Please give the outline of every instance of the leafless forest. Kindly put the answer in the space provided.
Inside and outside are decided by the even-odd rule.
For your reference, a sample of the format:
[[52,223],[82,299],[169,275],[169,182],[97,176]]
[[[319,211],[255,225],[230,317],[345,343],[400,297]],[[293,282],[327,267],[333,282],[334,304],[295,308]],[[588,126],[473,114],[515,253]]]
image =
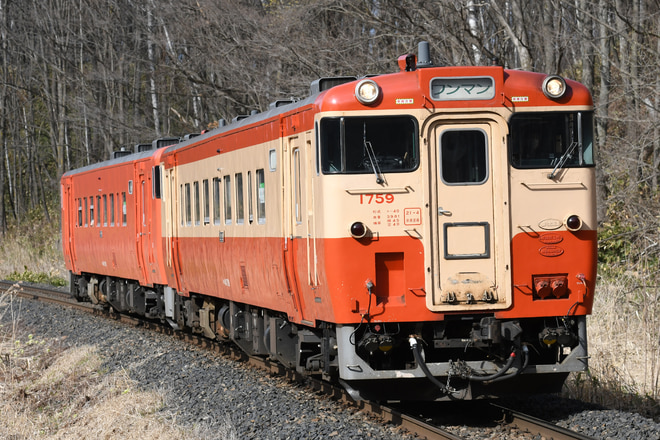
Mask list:
[[0,92],[0,231],[27,221],[31,212],[55,219],[59,195],[58,178],[66,170],[108,158],[113,150],[168,135],[177,136],[211,127],[217,120],[264,109],[275,99],[307,96],[310,81],[322,76],[382,73],[395,71],[397,56],[415,51],[418,40],[430,41],[435,64],[484,65],[496,63],[510,68],[560,74],[584,82],[593,92],[597,110],[597,125],[601,235],[601,259],[611,269],[626,261],[626,271],[657,263],[659,234],[660,106],[660,3],[656,0],[450,0],[0,0],[1,81]]

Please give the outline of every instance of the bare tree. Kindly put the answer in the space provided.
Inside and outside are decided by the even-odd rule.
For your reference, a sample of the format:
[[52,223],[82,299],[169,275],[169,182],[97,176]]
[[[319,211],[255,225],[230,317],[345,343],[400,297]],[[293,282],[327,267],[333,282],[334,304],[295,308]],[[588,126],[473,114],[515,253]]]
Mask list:
[[6,234],[7,228],[5,205],[5,193],[6,171],[4,164],[4,158],[6,157],[8,137],[8,108],[10,76],[8,61],[8,27],[7,0],[0,0],[0,52],[2,57],[0,95],[0,232],[3,236]]
[[277,0],[21,0],[0,0],[0,53],[2,57],[0,95],[0,232],[6,229],[5,218],[23,219],[26,211],[37,208],[48,215],[59,194],[58,179],[63,171],[110,157],[112,150],[166,135],[183,135],[254,109],[265,110],[270,102],[283,98],[302,98],[309,93],[309,82],[323,76],[383,73],[395,70],[397,56],[414,51],[419,40],[429,40],[437,65],[497,65],[565,75],[582,81],[594,91],[598,160],[599,220],[605,224],[635,217],[640,226],[630,239],[638,243],[653,238],[649,230],[660,226],[653,212],[660,210],[660,73],[660,6],[656,0],[584,0],[533,2],[522,0]]

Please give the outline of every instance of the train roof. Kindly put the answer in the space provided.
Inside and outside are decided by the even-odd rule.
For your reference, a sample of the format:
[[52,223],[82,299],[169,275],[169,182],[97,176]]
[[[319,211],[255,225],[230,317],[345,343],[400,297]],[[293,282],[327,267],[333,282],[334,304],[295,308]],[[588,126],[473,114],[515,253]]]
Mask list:
[[113,166],[139,161],[153,156],[158,151],[152,149],[123,156],[88,165],[83,167],[71,170],[63,174],[63,177],[87,172]]
[[305,107],[314,103],[322,91],[316,94],[301,100],[291,102],[277,106],[273,106],[266,111],[249,115],[235,119],[229,124],[212,129],[192,139],[168,146],[164,153],[167,154],[187,147],[202,140],[216,136],[220,134],[238,129],[264,121],[268,120],[280,115],[294,111],[299,108]]

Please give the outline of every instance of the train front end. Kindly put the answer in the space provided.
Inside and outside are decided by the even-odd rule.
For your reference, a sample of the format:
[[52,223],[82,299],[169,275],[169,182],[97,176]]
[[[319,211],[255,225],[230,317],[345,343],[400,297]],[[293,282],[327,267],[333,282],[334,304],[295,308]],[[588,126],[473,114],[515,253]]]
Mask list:
[[316,201],[318,247],[315,264],[324,268],[314,301],[333,306],[319,319],[336,322],[336,361],[339,379],[358,399],[451,400],[525,392],[554,392],[560,389],[568,373],[587,369],[586,315],[591,312],[596,272],[595,170],[593,166],[592,97],[582,85],[556,76],[505,70],[500,67],[421,67],[411,55],[400,60],[401,72],[334,87],[319,98],[316,122],[318,147]]

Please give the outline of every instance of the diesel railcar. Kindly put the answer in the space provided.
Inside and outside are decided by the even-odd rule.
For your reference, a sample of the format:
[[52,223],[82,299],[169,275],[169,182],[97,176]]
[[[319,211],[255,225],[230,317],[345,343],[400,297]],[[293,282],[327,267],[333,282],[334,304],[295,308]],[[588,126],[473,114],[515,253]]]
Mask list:
[[440,400],[469,399],[513,393],[559,391],[568,373],[587,369],[586,316],[591,312],[596,274],[595,176],[592,129],[593,101],[585,86],[558,76],[489,67],[435,67],[421,49],[420,56],[402,55],[397,72],[365,78],[332,78],[315,81],[308,99],[275,103],[266,111],[239,118],[208,132],[68,172],[62,178],[62,214],[64,254],[74,297],[168,322],[175,328],[232,341],[251,355],[270,357],[295,370],[340,382],[357,399],[398,400]]

